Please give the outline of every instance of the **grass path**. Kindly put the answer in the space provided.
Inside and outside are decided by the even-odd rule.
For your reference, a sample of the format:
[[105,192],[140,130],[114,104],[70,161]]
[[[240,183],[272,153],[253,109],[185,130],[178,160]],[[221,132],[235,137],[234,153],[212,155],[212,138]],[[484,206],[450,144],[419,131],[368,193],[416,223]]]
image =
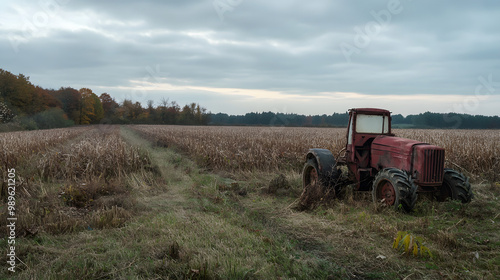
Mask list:
[[[157,147],[128,129],[123,129],[122,134],[129,143],[140,146],[148,151],[152,160],[158,167],[162,176],[168,181],[166,193],[153,198],[148,198],[148,203],[165,207],[171,211],[169,215],[201,221],[214,221],[207,228],[199,227],[197,239],[202,238],[206,244],[222,243],[219,249],[225,251],[227,255],[209,254],[208,265],[212,265],[224,274],[229,270],[239,270],[239,275],[249,272],[258,276],[272,277],[315,278],[341,277],[345,278],[372,277],[395,278],[394,272],[386,272],[382,268],[367,263],[356,255],[365,256],[367,252],[355,252],[351,247],[364,248],[364,240],[358,240],[352,230],[345,228],[336,221],[328,220],[323,217],[295,211],[288,207],[295,198],[264,195],[255,190],[255,182],[238,182],[243,186],[250,190],[246,196],[238,196],[234,190],[230,190],[231,180],[200,171],[192,162],[168,149]],[[239,263],[241,267],[229,267],[213,262],[221,258],[228,263]],[[213,227],[226,228],[225,240],[218,240],[217,235],[222,234]],[[345,252],[353,255],[345,259]],[[249,260],[240,256],[253,256]],[[336,238],[345,239],[340,244]],[[385,255],[391,254],[389,246]],[[253,244],[250,248],[246,242]],[[190,235],[184,231],[182,235]],[[372,252],[374,258],[378,255]],[[349,238],[349,234],[355,237]]]
[[[345,275],[346,270],[331,262],[332,248],[318,239],[306,235],[308,228],[304,228],[302,233],[285,226],[298,215],[289,209],[282,211],[291,202],[290,197],[277,200],[273,197],[252,192],[245,196],[239,196],[235,190],[224,190],[231,187],[232,180],[200,171],[192,162],[168,149],[157,147],[128,129],[122,129],[122,135],[131,144],[140,146],[147,150],[163,177],[167,182],[167,191],[159,196],[147,198],[148,203],[155,205],[160,213],[168,209],[168,216],[176,217],[181,227],[191,222],[199,222],[195,243],[203,242],[203,244],[185,244],[188,250],[196,250],[207,246],[216,247],[211,250],[201,250],[207,257],[199,260],[216,271],[212,276],[247,276],[254,275],[258,278],[294,277],[306,279],[311,277],[322,278]],[[178,233],[185,238],[192,234],[186,231]]]

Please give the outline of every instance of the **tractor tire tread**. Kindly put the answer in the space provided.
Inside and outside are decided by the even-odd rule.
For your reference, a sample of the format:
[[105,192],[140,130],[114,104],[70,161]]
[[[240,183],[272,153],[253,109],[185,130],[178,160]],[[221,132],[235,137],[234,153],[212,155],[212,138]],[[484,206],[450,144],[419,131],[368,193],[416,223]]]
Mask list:
[[451,199],[460,201],[463,203],[468,203],[472,200],[473,196],[471,186],[467,177],[461,173],[453,169],[446,168],[444,171],[444,178],[443,183],[448,182],[452,191],[452,195]]
[[[393,186],[399,194],[399,204],[401,204],[404,211],[409,212],[413,209],[416,203],[417,199],[417,186],[406,172],[399,169],[393,168],[386,168],[379,172],[375,178],[374,182],[376,182],[379,177],[384,176],[389,179],[392,179]],[[375,190],[373,190],[373,197],[375,201],[376,199]],[[395,207],[399,207],[396,204]]]

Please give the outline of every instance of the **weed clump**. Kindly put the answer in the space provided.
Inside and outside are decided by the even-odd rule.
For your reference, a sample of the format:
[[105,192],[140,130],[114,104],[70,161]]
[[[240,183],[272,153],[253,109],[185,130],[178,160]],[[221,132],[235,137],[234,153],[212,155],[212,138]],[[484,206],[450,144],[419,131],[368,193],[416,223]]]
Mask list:
[[326,187],[319,183],[315,183],[317,184],[312,184],[305,187],[299,199],[298,210],[311,210],[316,208],[321,205],[326,205],[331,203],[335,197],[335,192],[334,188],[330,188]]
[[179,244],[175,241],[169,246],[169,251],[168,253],[171,258],[175,260],[179,259],[180,256],[179,252],[180,248]]
[[89,221],[88,229],[92,229],[95,228],[99,229],[108,228],[114,228],[123,226],[132,216],[129,211],[120,207],[114,206],[109,209],[103,209],[98,211],[93,214]]
[[67,206],[80,208],[87,207],[94,205],[96,200],[102,196],[119,195],[126,194],[127,190],[120,185],[120,182],[116,181],[107,182],[97,181],[92,181],[87,183],[74,184],[70,184],[64,187],[60,195]]
[[291,186],[284,174],[280,174],[274,178],[270,181],[268,186],[267,191],[270,194],[278,194],[289,189],[290,189]]

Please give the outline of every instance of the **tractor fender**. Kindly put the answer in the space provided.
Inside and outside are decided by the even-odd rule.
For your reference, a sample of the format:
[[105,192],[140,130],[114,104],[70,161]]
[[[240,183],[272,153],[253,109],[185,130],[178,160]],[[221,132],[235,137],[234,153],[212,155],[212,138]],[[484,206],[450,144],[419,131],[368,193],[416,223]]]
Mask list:
[[314,148],[309,150],[306,156],[306,163],[310,159],[315,159],[318,167],[319,174],[318,174],[321,178],[325,179],[331,177],[335,173],[336,175],[336,169],[334,169],[336,165],[336,161],[333,155],[329,150],[325,149]]

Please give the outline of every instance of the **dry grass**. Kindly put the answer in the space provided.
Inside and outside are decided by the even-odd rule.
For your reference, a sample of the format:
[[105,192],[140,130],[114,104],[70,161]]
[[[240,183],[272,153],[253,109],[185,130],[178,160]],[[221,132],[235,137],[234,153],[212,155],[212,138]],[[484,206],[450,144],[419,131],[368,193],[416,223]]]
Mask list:
[[17,231],[17,236],[34,236],[42,232],[57,234],[67,233],[89,229],[97,229],[122,226],[131,216],[136,209],[136,199],[131,194],[125,183],[118,178],[107,182],[103,180],[84,183],[66,182],[61,184],[57,183],[41,183],[31,186],[33,188],[37,187],[43,189],[30,197],[18,196],[16,207],[18,220]]
[[[43,232],[54,234],[58,234],[69,233],[86,229],[101,228],[120,226],[131,216],[129,211],[133,211],[134,207],[135,199],[127,195],[116,196],[112,193],[103,194],[93,193],[94,200],[86,196],[91,192],[88,189],[80,190],[86,194],[81,196],[72,193],[74,201],[67,200],[69,196],[58,194],[58,190],[55,186],[51,191],[35,200],[31,199],[22,199],[18,200],[17,209],[18,213],[17,236],[35,236]],[[111,203],[102,203],[108,198],[115,197]],[[107,189],[106,185],[102,184],[99,189]],[[92,184],[99,184],[96,181]]]

